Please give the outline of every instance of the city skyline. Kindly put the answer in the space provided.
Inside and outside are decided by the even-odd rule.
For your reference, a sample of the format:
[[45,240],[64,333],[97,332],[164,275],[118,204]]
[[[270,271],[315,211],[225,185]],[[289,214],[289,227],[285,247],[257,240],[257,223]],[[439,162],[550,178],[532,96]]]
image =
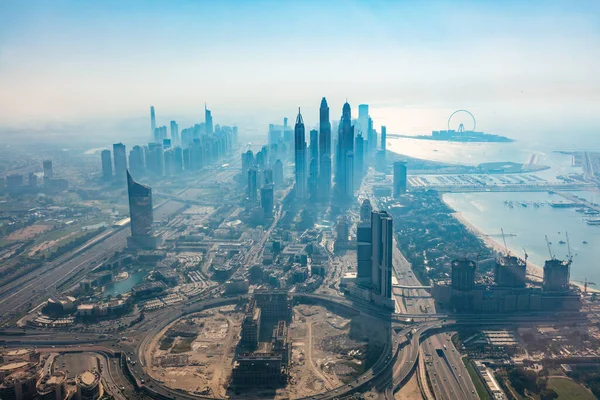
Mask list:
[[[326,91],[330,105],[335,108],[347,97],[369,103],[373,119],[387,126],[391,133],[422,133],[440,126],[449,109],[471,108],[486,121],[487,130],[508,132],[516,122],[526,136],[530,130],[553,129],[559,131],[569,125],[582,129],[598,122],[598,97],[600,82],[592,67],[600,57],[598,50],[598,5],[593,2],[518,2],[486,3],[471,1],[431,5],[386,4],[385,8],[365,2],[333,2],[320,5],[318,14],[312,2],[267,7],[270,3],[236,3],[236,7],[183,2],[143,7],[139,2],[95,4],[91,10],[69,1],[51,5],[41,3],[26,9],[16,3],[4,3],[1,9],[8,21],[0,30],[0,84],[10,96],[0,96],[0,115],[5,129],[57,129],[67,135],[70,126],[92,121],[100,125],[122,126],[131,115],[143,115],[151,103],[159,113],[178,120],[198,118],[206,101],[226,123],[259,128],[286,115],[299,104],[308,116],[318,107],[311,100]],[[296,45],[322,60],[318,76],[309,67],[311,62],[284,56]],[[364,54],[362,69],[348,68],[329,49]],[[356,29],[337,29],[339,23],[323,17],[333,11],[357,24]],[[196,15],[209,14],[214,16],[204,28],[183,23]],[[285,23],[285,16],[292,11],[297,18],[283,35],[270,35]],[[191,55],[185,64],[165,62],[182,56],[187,45],[203,57]],[[239,22],[249,14],[265,23],[261,29]],[[223,32],[212,41],[198,40],[209,29]],[[278,89],[279,85],[294,87],[295,99],[289,99]],[[446,65],[448,59],[469,59],[458,68]],[[231,67],[215,67],[216,60],[232,60]],[[114,20],[106,10],[120,12],[125,18]],[[306,35],[301,27],[310,24],[318,26]],[[173,31],[175,26],[187,26],[183,31]],[[140,50],[134,55],[130,50],[138,45]],[[554,30],[560,20],[560,34]],[[467,17],[470,24],[460,24]]]

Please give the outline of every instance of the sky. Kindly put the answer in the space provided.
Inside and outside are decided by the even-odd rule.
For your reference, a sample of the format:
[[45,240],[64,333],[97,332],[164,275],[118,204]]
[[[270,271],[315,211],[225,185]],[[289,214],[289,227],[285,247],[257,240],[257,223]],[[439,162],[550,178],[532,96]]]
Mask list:
[[308,125],[317,123],[320,98],[326,96],[336,119],[346,98],[352,105],[354,114],[359,103],[368,103],[376,126],[386,124],[390,133],[421,133],[445,127],[448,115],[455,109],[467,108],[476,115],[479,127],[494,134],[573,129],[597,132],[600,125],[600,1],[503,0],[453,1],[135,1],[0,1],[0,133],[17,128],[68,130],[83,126],[87,129],[114,127],[131,134],[147,129],[150,105],[156,106],[158,123],[167,125],[172,118],[184,125],[203,120],[204,102],[211,108],[216,123],[240,125],[241,129],[265,131],[269,122],[279,122],[285,115],[292,120],[299,106]]

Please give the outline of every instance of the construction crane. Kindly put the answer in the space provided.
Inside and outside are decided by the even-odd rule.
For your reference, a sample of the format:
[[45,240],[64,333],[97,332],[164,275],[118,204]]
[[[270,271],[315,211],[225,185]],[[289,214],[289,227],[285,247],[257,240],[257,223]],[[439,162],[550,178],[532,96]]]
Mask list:
[[568,262],[569,264],[572,263],[573,256],[572,255],[570,247],[570,243],[568,233],[566,230],[565,233],[567,242],[568,254]]
[[585,281],[572,280],[573,282],[582,283],[584,284],[584,294],[587,294],[587,290],[590,285],[594,286],[597,284],[594,282],[588,281],[586,277],[584,280]]
[[528,254],[525,248],[523,247],[525,259],[525,263],[526,262],[528,258]]
[[501,233],[505,249],[507,256],[510,256],[510,251],[508,249],[503,228],[501,228]]
[[547,235],[545,235],[545,238],[547,245],[549,253],[551,259],[554,260],[555,258],[552,252],[549,240],[548,239]]

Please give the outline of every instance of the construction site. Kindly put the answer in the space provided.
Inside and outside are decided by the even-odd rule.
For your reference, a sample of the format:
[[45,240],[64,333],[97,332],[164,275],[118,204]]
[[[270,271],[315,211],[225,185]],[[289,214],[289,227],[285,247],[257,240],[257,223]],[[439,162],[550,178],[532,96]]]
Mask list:
[[287,291],[269,291],[257,289],[251,298],[239,304],[192,314],[173,322],[159,333],[148,348],[147,360],[151,360],[150,376],[171,388],[219,398],[240,397],[257,398],[267,396],[274,398],[297,398],[315,395],[354,380],[378,358],[384,346],[384,327],[376,327],[383,322],[363,315],[345,315],[318,305],[301,304],[293,306]]

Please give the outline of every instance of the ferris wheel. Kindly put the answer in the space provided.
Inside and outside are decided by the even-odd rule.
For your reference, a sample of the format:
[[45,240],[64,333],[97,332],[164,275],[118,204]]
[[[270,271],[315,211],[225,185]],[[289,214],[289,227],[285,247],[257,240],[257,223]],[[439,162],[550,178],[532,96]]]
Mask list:
[[472,121],[472,127],[471,131],[475,131],[476,125],[476,120],[472,113],[467,110],[461,109],[453,112],[450,116],[448,120],[447,127],[450,132],[451,128],[451,124],[454,120],[459,123],[458,128],[455,130],[460,133],[464,133],[466,131],[464,123],[468,123],[468,119]]

